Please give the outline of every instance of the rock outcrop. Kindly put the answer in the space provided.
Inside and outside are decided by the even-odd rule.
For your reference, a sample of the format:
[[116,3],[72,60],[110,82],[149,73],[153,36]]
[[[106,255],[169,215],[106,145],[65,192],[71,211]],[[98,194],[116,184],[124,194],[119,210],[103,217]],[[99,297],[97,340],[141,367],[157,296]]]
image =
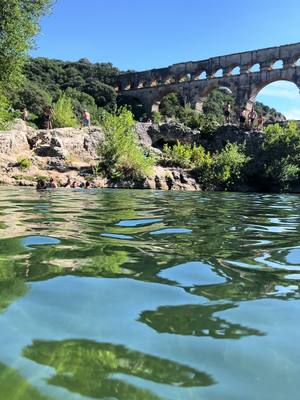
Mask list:
[[[106,139],[100,128],[83,129],[65,128],[49,130],[36,130],[29,127],[21,120],[16,120],[9,131],[0,133],[0,182],[8,184],[33,185],[38,176],[54,177],[62,182],[68,178],[81,181],[87,177],[91,178],[93,170],[99,162],[97,151],[99,145]],[[147,123],[136,123],[136,130],[137,138],[140,144],[151,152],[160,155],[164,143],[172,144],[177,142],[202,144],[211,151],[219,150],[228,142],[245,144],[250,152],[254,152],[262,138],[261,132],[248,132],[242,131],[235,126],[224,126],[219,128],[209,140],[198,131],[194,131],[180,124],[174,123],[157,124]],[[111,182],[105,177],[93,176],[93,181],[97,187],[143,188],[162,190],[202,190],[188,170],[156,166],[153,177],[142,181],[130,182],[125,181]],[[25,158],[29,166],[22,168],[22,161]]]

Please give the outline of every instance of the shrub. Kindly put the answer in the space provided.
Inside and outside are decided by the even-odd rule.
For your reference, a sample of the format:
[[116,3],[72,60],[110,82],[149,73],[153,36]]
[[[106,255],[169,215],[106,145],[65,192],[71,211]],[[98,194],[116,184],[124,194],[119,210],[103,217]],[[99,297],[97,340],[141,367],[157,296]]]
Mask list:
[[13,119],[13,115],[8,111],[9,109],[9,103],[6,97],[0,94],[0,130],[3,130],[7,128],[7,124]]
[[194,168],[193,173],[194,176],[204,189],[226,189],[233,188],[236,184],[241,182],[242,174],[243,170],[249,159],[244,153],[242,148],[235,144],[228,143],[222,151],[216,153],[211,156],[207,152],[205,157],[200,158],[201,162]]
[[17,165],[19,168],[24,170],[30,168],[32,164],[30,159],[26,157],[22,157],[17,160]]
[[231,186],[240,181],[242,170],[246,164],[249,160],[249,157],[246,156],[241,147],[234,143],[228,143],[225,147],[220,153],[216,153],[214,161],[214,173],[216,182],[223,184],[227,187]]
[[162,122],[162,116],[160,112],[153,112],[152,115],[152,119],[153,123],[158,124]]
[[164,156],[163,163],[170,166],[186,168],[194,168],[209,164],[211,162],[211,158],[210,153],[205,151],[204,147],[188,144],[183,144],[178,141],[174,146],[170,146],[166,143],[163,148]]
[[99,147],[99,154],[101,158],[102,166],[109,178],[116,179],[126,178],[127,179],[142,179],[152,174],[152,170],[154,163],[153,157],[145,155],[142,147],[137,144],[134,128],[134,121],[133,114],[125,108],[121,108],[117,114],[106,113],[103,119],[102,125],[105,135],[105,140]]
[[289,190],[290,185],[294,182],[298,180],[300,169],[300,131],[298,128],[296,123],[290,122],[284,128],[278,124],[270,125],[265,128],[263,142],[260,155],[262,168],[261,176],[266,183],[274,188],[274,186],[278,186],[279,190]]
[[54,128],[71,127],[76,127],[78,124],[78,122],[75,115],[73,111],[72,102],[72,98],[68,97],[64,92],[59,98],[57,102],[55,103],[53,111],[53,119],[52,123]]

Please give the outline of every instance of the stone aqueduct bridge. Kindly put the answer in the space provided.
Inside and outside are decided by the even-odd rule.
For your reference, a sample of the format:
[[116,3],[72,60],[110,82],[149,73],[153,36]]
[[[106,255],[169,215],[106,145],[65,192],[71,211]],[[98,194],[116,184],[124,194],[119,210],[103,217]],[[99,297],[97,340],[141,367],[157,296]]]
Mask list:
[[190,104],[196,110],[201,111],[203,102],[208,94],[214,89],[222,87],[228,88],[236,99],[237,108],[245,106],[250,109],[255,101],[256,96],[263,87],[272,82],[282,80],[293,82],[300,88],[300,65],[298,66],[300,55],[300,43],[257,50],[210,58],[206,60],[180,63],[164,68],[148,70],[141,72],[127,73],[119,76],[115,88],[119,95],[125,98],[133,100],[143,105],[144,109],[148,114],[159,109],[160,100],[168,93],[175,92],[179,94],[185,102]]

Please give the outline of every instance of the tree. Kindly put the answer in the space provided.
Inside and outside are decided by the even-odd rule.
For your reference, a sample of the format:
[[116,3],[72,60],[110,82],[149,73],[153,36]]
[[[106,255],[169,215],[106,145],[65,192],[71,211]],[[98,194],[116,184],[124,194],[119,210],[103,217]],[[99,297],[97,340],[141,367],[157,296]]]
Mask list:
[[180,97],[177,93],[170,93],[162,98],[160,105],[160,110],[161,114],[166,116],[169,117],[175,117],[183,106],[183,103]]
[[30,112],[37,116],[41,115],[45,107],[51,104],[52,99],[49,93],[45,91],[42,87],[31,81],[27,80],[25,83],[18,91],[12,92],[10,100],[14,109],[21,109],[26,106]]
[[38,33],[39,27],[39,18],[50,9],[51,0],[0,0],[0,88],[7,90],[10,86],[19,82],[21,77],[22,69],[28,50],[33,46],[33,37]]
[[71,98],[69,97],[64,93],[60,96],[60,97],[57,102],[54,106],[53,113],[53,127],[55,128],[70,127],[76,127],[77,123],[78,123],[75,115],[73,111],[72,102]]
[[153,171],[154,159],[150,156],[146,156],[142,147],[137,142],[134,130],[135,121],[131,112],[124,108],[120,110],[119,114],[112,114],[106,113],[103,119],[102,126],[105,136],[105,141],[99,146],[99,155],[101,158],[103,167],[106,171],[108,178],[115,179],[123,178],[131,180],[142,180],[148,176],[152,175]]
[[73,88],[68,88],[65,92],[65,93],[68,97],[72,99],[73,109],[73,110],[75,114],[79,119],[82,118],[82,113],[84,109],[87,109],[91,114],[93,119],[97,113],[97,107],[95,101],[93,97],[86,93]]

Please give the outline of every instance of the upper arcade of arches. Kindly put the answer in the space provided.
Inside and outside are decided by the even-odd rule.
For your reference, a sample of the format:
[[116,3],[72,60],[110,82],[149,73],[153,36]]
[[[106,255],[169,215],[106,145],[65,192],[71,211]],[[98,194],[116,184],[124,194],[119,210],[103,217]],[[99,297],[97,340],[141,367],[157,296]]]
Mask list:
[[[136,89],[145,89],[143,88],[180,83],[185,84],[202,78],[201,75],[205,70],[206,75],[203,79],[220,78],[218,79],[234,78],[239,75],[267,71],[271,71],[274,69],[283,69],[300,67],[300,43],[251,51],[216,57],[205,60],[174,64],[169,67],[139,72],[123,74],[118,77],[118,85],[116,85],[116,90],[120,91]],[[259,69],[252,68],[258,65]]]

